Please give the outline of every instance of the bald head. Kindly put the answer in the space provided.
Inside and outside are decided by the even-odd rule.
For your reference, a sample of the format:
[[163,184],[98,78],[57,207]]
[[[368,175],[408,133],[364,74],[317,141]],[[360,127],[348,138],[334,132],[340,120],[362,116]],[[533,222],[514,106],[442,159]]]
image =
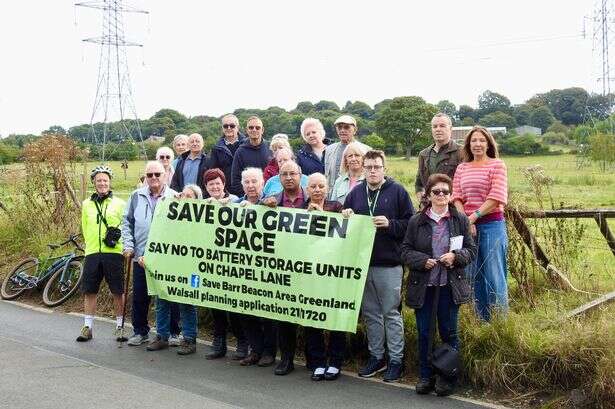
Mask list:
[[292,161],[287,161],[280,166],[279,175],[281,184],[286,192],[293,193],[298,191],[300,185],[301,171],[300,167],[296,162]]

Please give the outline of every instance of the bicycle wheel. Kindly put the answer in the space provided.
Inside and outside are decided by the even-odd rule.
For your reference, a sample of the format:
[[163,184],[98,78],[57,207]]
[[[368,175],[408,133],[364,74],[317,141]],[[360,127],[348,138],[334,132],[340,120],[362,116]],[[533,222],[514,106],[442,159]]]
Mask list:
[[54,307],[63,303],[71,297],[78,289],[82,279],[83,266],[81,260],[71,260],[67,267],[66,274],[63,275],[64,270],[60,269],[52,275],[46,284],[43,293],[43,303],[49,307]]
[[21,261],[3,280],[0,290],[1,297],[6,300],[11,300],[17,298],[21,293],[27,289],[33,288],[37,279],[37,271],[39,260],[35,258],[28,258]]

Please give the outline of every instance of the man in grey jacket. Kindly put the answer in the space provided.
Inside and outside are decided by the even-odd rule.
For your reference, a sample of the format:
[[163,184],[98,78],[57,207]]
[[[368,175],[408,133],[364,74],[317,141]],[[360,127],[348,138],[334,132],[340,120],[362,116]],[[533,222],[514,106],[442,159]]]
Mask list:
[[[128,341],[129,345],[140,345],[148,341],[149,337],[148,314],[150,298],[147,293],[147,288],[143,257],[148,235],[156,205],[161,198],[173,197],[178,193],[168,187],[160,180],[165,171],[162,164],[157,161],[151,161],[146,164],[145,173],[147,182],[145,186],[134,191],[127,204],[122,225],[122,235],[125,257],[134,256],[133,267],[133,283],[132,318],[134,334]],[[176,329],[175,335],[179,335],[179,310],[177,309],[175,324]]]
[[356,120],[351,115],[341,115],[334,123],[340,141],[329,145],[325,151],[325,157],[324,161],[325,171],[325,175],[328,185],[328,191],[331,192],[334,184],[340,172],[340,168],[343,157],[343,153],[348,144],[352,142],[356,142],[362,146],[367,153],[372,148],[354,139],[358,129],[357,128]]

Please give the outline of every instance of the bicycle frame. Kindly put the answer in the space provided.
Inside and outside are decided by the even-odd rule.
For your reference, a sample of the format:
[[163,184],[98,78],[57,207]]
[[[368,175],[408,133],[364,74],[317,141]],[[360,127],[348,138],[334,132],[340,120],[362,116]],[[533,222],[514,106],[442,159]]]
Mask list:
[[37,277],[36,286],[39,287],[49,278],[54,274],[61,268],[63,269],[62,275],[60,279],[60,283],[66,282],[67,278],[68,270],[68,266],[71,260],[80,258],[73,251],[72,253],[68,253],[61,256],[49,257],[46,261],[55,260],[44,272]]

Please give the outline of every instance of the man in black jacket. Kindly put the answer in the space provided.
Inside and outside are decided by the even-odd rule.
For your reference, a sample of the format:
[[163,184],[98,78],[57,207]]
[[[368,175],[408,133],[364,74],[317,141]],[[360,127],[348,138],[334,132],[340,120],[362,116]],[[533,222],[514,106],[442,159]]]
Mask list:
[[[372,150],[366,153],[363,159],[363,166],[366,179],[353,188],[345,200],[343,213],[347,216],[352,213],[372,216],[374,224],[377,229],[372,250],[370,264],[364,290],[361,311],[367,327],[367,334],[370,357],[365,367],[360,369],[359,376],[370,377],[379,372],[386,370],[384,381],[391,382],[396,381],[401,377],[404,343],[403,321],[399,308],[401,300],[401,289],[403,270],[399,249],[407,228],[408,221],[413,214],[414,210],[408,194],[402,186],[385,176],[385,156],[382,151]],[[388,365],[385,359],[385,337],[389,356]]]
[[229,192],[240,197],[244,195],[243,188],[241,184],[241,172],[248,167],[254,167],[264,169],[272,157],[272,153],[266,143],[263,143],[263,137],[264,129],[262,121],[257,116],[253,116],[248,119],[246,128],[248,136],[248,141],[240,146],[234,156],[231,171],[231,183],[229,188]]
[[208,169],[208,163],[207,158],[203,150],[203,139],[201,135],[197,133],[190,134],[188,141],[189,151],[185,152],[179,157],[171,183],[170,188],[180,193],[187,184],[194,184],[201,186],[204,171]]
[[231,182],[231,170],[234,156],[240,146],[246,142],[246,137],[239,132],[239,122],[237,117],[232,114],[228,114],[221,119],[223,131],[223,135],[212,149],[210,159],[209,169],[218,168],[222,170],[225,176],[226,181]]

